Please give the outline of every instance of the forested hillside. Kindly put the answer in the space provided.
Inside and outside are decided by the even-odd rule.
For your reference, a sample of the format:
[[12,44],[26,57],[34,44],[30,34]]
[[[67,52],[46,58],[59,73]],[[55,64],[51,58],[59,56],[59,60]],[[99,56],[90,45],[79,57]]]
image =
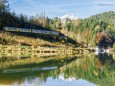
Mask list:
[[[77,33],[79,33],[79,32],[83,34],[84,35],[86,36],[84,37],[86,42],[89,43],[91,43],[91,45],[96,45],[100,44],[99,45],[103,43],[105,43],[105,45],[107,44],[111,44],[113,43],[115,38],[115,33],[114,35],[115,31],[115,12],[111,11],[110,12],[106,12],[92,16],[86,19],[82,20],[82,21],[77,28],[78,29]],[[93,41],[92,43],[90,42]]]
[[48,28],[54,29],[59,31],[72,38],[82,44],[88,47],[89,46],[97,46],[97,45],[101,47],[106,47],[106,48],[110,46],[112,46],[115,41],[115,12],[113,11],[108,11],[110,12],[105,12],[100,14],[94,15],[88,18],[84,19],[70,20],[72,19],[67,18],[65,23],[62,23],[60,18],[55,17],[54,19],[47,18]]
[[82,29],[86,28],[90,30],[96,30],[94,31],[101,29],[102,30],[111,31],[109,30],[115,31],[114,27],[115,29],[115,12],[111,11],[110,12],[106,12],[96,15],[95,15],[83,20],[83,22],[81,22],[80,26],[79,24],[79,29],[84,30]]
[[64,29],[63,33],[64,33],[80,43],[81,43],[86,46],[88,47],[89,46],[95,46],[106,47],[106,48],[110,46],[112,46],[115,41],[115,12],[113,11],[108,11],[110,12],[105,12],[100,14],[94,15],[90,17],[85,19],[81,19],[75,20],[66,19],[66,23],[61,25],[62,26],[60,26],[63,31]]

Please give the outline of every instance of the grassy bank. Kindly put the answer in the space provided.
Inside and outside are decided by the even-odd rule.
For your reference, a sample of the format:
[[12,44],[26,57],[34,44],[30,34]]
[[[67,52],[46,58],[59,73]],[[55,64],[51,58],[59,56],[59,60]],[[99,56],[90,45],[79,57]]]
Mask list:
[[53,46],[57,47],[61,47],[70,46],[72,45],[68,45],[67,43],[60,42],[62,41],[58,41],[52,40],[54,41],[50,40],[50,41],[37,37],[28,36],[16,34],[14,34],[10,32],[0,31],[0,44],[9,45],[16,45],[20,44],[20,45],[35,46],[50,46],[55,47]]

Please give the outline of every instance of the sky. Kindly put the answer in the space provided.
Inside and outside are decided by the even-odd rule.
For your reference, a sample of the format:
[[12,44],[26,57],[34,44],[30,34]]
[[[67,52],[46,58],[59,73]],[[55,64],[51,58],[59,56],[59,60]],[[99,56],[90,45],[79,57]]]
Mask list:
[[14,84],[12,85],[17,86],[17,85],[20,86],[18,85],[23,86],[39,86],[37,85],[42,86],[99,86],[97,85],[89,82],[89,81],[81,79],[76,79],[78,80],[75,79],[71,79],[70,77],[68,81],[68,79],[64,79],[64,76],[62,80],[62,78],[58,78],[54,79],[55,78],[49,77],[47,78],[46,82],[45,82],[39,78],[37,77],[38,78],[33,78],[30,76],[31,77],[27,77],[20,85],[18,82],[14,82]]
[[35,16],[36,14],[40,14],[41,12],[45,12],[45,15],[51,18],[56,17],[60,17],[67,14],[73,14],[78,17],[81,18],[86,18],[91,16],[92,15],[98,14],[103,12],[110,11],[115,11],[115,0],[7,0],[9,1],[10,9],[11,12],[16,12],[16,14],[18,14],[22,13],[29,16]]

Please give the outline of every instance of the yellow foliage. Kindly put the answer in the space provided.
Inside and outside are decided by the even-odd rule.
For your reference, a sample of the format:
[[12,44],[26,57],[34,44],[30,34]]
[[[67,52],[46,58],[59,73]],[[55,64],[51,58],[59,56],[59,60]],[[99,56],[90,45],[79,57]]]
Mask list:
[[64,43],[65,42],[63,38],[61,42]]
[[100,29],[100,26],[98,25],[96,25],[95,29]]
[[108,29],[112,29],[112,26],[110,25],[107,26]]
[[93,74],[96,76],[98,76],[98,72],[97,71],[93,71]]

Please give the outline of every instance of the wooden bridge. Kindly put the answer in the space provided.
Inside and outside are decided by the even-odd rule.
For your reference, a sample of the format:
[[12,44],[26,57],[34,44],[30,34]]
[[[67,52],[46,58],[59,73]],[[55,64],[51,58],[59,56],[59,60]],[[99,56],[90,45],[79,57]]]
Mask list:
[[13,57],[11,56],[15,57],[19,56],[20,57],[36,57],[47,56],[58,55],[73,54],[87,54],[94,51],[96,50],[92,48],[77,48],[67,47],[69,48],[61,47],[47,47],[33,46],[14,46],[4,45],[0,45],[0,57]]

